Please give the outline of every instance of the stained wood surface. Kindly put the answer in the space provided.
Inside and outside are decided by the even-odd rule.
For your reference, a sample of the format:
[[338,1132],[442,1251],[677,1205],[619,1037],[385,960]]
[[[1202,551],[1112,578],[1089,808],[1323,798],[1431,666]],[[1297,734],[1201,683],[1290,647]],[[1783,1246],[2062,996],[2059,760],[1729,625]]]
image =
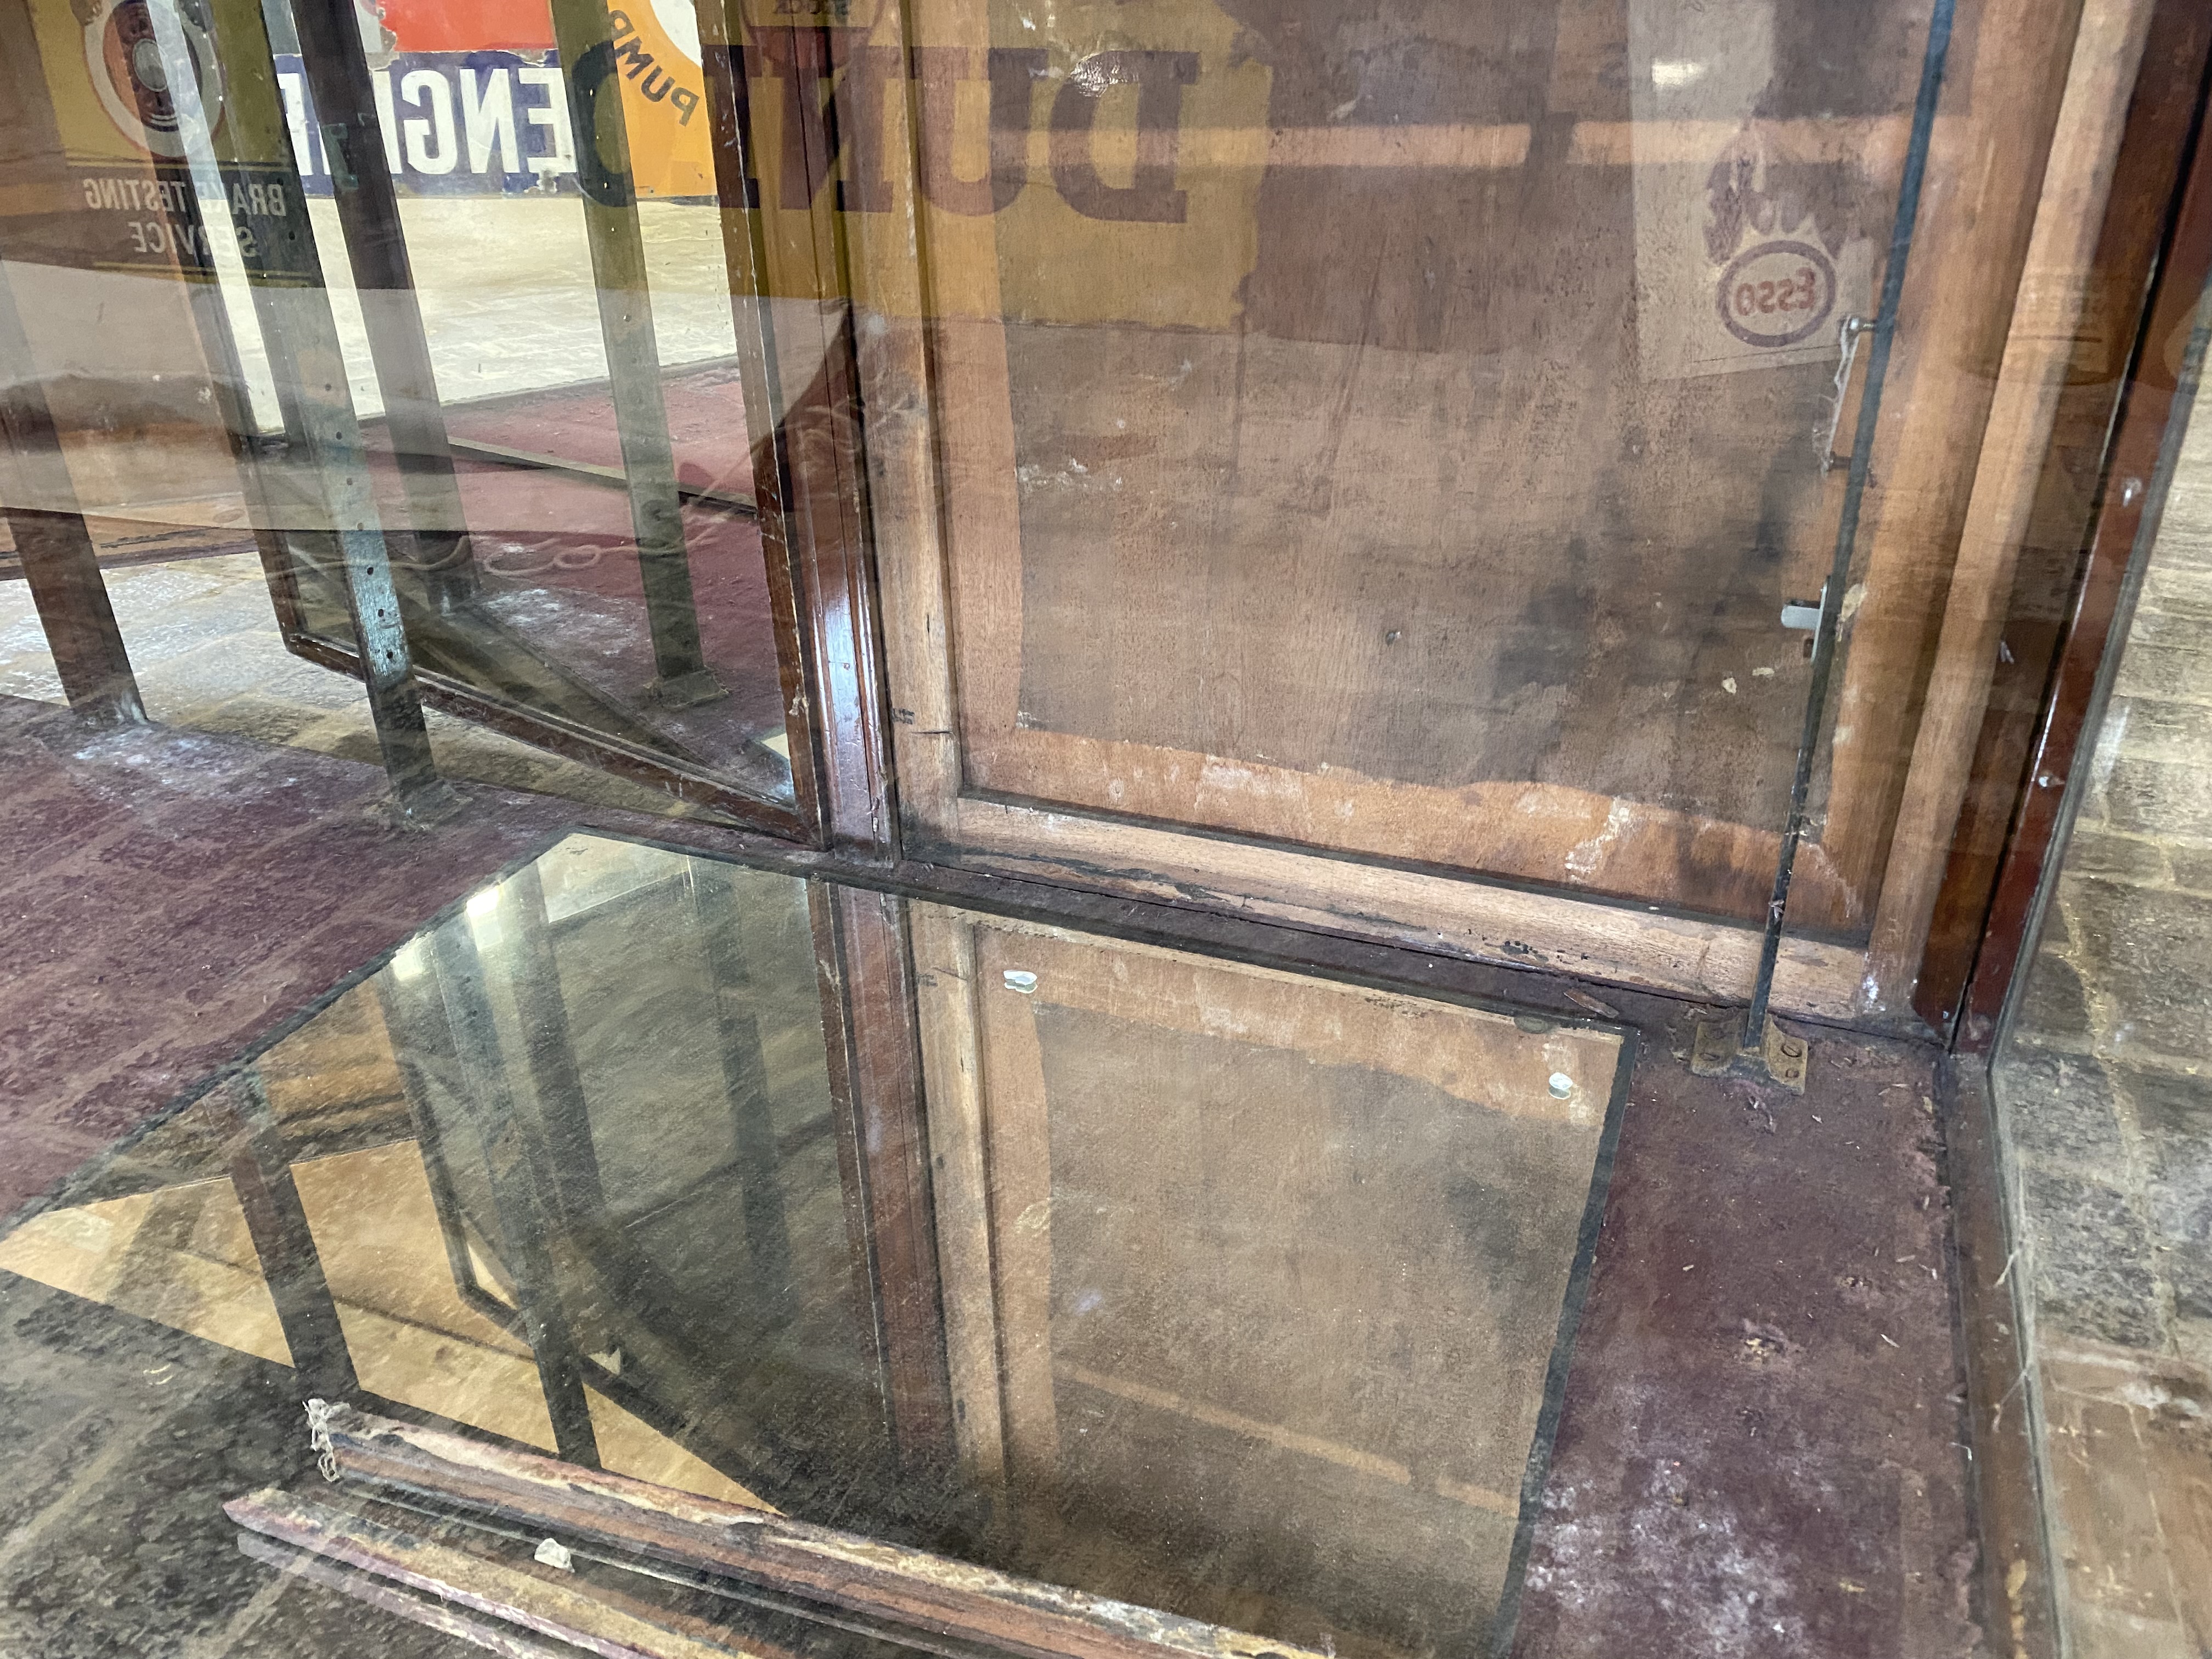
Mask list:
[[1304,1650],[801,1522],[767,1511],[721,1503],[343,1409],[331,1421],[331,1443],[342,1472],[360,1480],[422,1492],[552,1534],[776,1589],[937,1636],[957,1636],[1037,1659],[1258,1659],[1266,1654],[1320,1659]]
[[[1418,998],[1334,985],[1314,976],[1214,960],[1183,951],[1092,936],[1037,923],[996,918],[979,927],[989,939],[974,981],[979,996],[994,986],[988,958],[1053,970],[1046,996],[1051,1003],[1139,1024],[1148,1031],[1233,1036],[1239,1042],[1297,1052],[1318,1065],[1356,1067],[1420,1082],[1473,1106],[1540,1121],[1588,1126],[1600,1118],[1620,1047],[1617,1035],[1542,1024],[1532,1031],[1504,1015]],[[1561,1076],[1577,1085],[1572,1098],[1554,1097],[1550,1085]]]
[[[1207,904],[1291,926],[1379,937],[1409,947],[1616,981],[1704,1000],[1741,1000],[1749,994],[1756,970],[1759,936],[1743,928],[1440,877],[1348,860],[1316,860],[1291,850],[1182,834],[1171,828],[1109,823],[1073,812],[963,799],[937,855],[1037,881],[1067,882],[1151,898]],[[1856,1014],[1864,954],[1846,945],[1793,937],[1784,941],[1775,987],[1779,1007],[1844,1021]]]
[[2077,356],[2100,229],[2151,18],[2154,0],[2089,0],[2085,6],[1954,566],[1936,656],[1893,841],[1893,872],[1882,892],[1869,953],[1872,996],[1878,1002],[1901,1002],[1910,993],[1967,785],[2019,559],[2034,509],[2061,394]]
[[240,1553],[291,1577],[304,1579],[391,1613],[444,1635],[453,1636],[510,1659],[566,1659],[572,1649],[554,1647],[509,1628],[462,1614],[441,1601],[410,1594],[390,1581],[282,1546],[252,1532],[242,1532],[238,1538]]
[[[2201,10],[2191,7],[2161,16],[2160,82],[2174,101],[2137,125],[2151,159],[2133,199],[2118,206],[2114,231],[2147,238],[2167,229],[2164,246],[2129,244],[2140,277],[2156,272],[2146,314],[2125,263],[2116,271],[2127,333],[2106,332],[2111,374],[2128,377],[2103,407],[2118,418],[2062,461],[2046,505],[2064,555],[2063,608],[2052,615],[2048,691],[2015,719],[2033,726],[2022,767],[2030,782],[2005,824],[2006,835],[1984,911],[1973,896],[1948,894],[1972,915],[1971,972],[1960,1015],[1960,1043],[1972,1052],[1987,1053],[2037,925],[2048,862],[2072,823],[2068,781],[2083,760],[2082,743],[2102,720],[2111,649],[2127,632],[2134,605],[2130,580],[2157,540],[2166,492],[2156,486],[2175,459],[2197,371],[2189,352],[2212,258],[2212,158],[2191,128],[2203,112],[2201,70],[2209,41]],[[2177,191],[2158,155],[2189,161]],[[2087,532],[2087,550],[2075,565],[2075,532]],[[1993,836],[1978,850],[1994,861]],[[2102,488],[2105,478],[2122,481],[2116,491]],[[1954,934],[1953,964],[1964,954]]]
[[996,930],[977,930],[972,941],[976,967],[975,1013],[983,1076],[985,1116],[981,1149],[988,1176],[985,1209],[992,1244],[991,1292],[998,1329],[999,1372],[1010,1479],[1036,1492],[1056,1487],[1062,1446],[1054,1364],[1052,1120],[1042,1050],[1036,1027],[1003,980],[1012,959]]
[[[1470,119],[1532,94],[1579,141],[1376,170],[1268,165],[1253,185],[1194,144],[1177,176],[1251,246],[1239,313],[1200,331],[1083,318],[1097,286],[1011,213],[996,238],[1006,325],[947,321],[940,331],[965,777],[976,788],[1755,915],[1771,867],[1804,672],[1774,613],[1821,560],[1828,499],[1818,444],[1778,442],[1778,433],[1821,431],[1832,363],[1676,378],[1638,369],[1639,232],[1626,91],[1602,92],[1524,45],[1487,76],[1454,56],[1495,20],[1421,15],[1398,21],[1408,65],[1377,93]],[[1802,167],[1797,211],[1842,241],[1879,219],[1894,176],[1866,175],[1869,155],[1801,159],[1778,143],[1775,165]],[[1334,19],[1319,17],[1310,58],[1281,52],[1253,120],[1283,132],[1323,118]],[[1840,101],[1887,111],[1908,95],[1917,58],[1905,29],[1882,26]],[[1213,322],[1206,264],[1170,270],[1146,268],[1193,316]],[[1814,863],[1808,914],[1850,918]],[[1626,34],[1577,45],[1626,66]],[[1287,21],[1263,7],[1245,21],[1267,37]],[[1661,143],[1645,173],[1690,167]],[[1683,210],[1703,212],[1707,155]],[[1687,151],[1680,120],[1654,124]]]
[[921,1057],[910,1012],[913,996],[902,902],[892,896],[852,888],[817,886],[812,901],[829,926],[817,925],[817,951],[825,967],[823,1002],[832,1049],[831,1083],[840,1115],[848,1216],[857,1219],[855,1259],[870,1288],[891,1425],[900,1458],[911,1469],[955,1461],[954,1407],[947,1391],[942,1305],[928,1185],[928,1146],[921,1111]]
[[[1043,133],[983,143],[983,49],[1012,43],[984,6],[912,0],[878,21],[915,41],[920,80],[890,94],[918,133],[910,228],[895,215],[855,215],[855,289],[882,317],[860,347],[872,394],[894,410],[879,474],[905,507],[878,519],[903,806],[918,847],[1185,885],[1237,862],[1216,847],[1162,860],[1149,830],[1182,827],[1752,920],[1765,904],[1805,684],[1799,637],[1778,629],[1780,603],[1818,590],[1842,487],[1825,465],[1836,354],[1681,374],[1668,316],[1662,206],[1810,237],[1844,265],[1887,240],[1922,30],[1902,7],[1844,21],[1814,7],[1739,21],[1699,98],[1659,89],[1650,66],[1713,22],[1573,3],[1508,43],[1486,10],[1393,16],[1393,69],[1346,69],[1341,21],[1328,8],[1232,7],[1254,53],[1216,65],[1211,7],[1176,15],[1199,59],[1176,143],[1181,223],[1125,227],[1121,256],[1051,197]],[[2071,11],[1994,0],[1966,7],[1953,54],[1876,465],[1832,788],[1823,760],[1792,924],[1859,939],[1872,924],[1954,547],[2071,40]],[[1733,973],[1658,971],[1635,927],[1618,953],[1571,922],[1518,939],[1636,981],[1737,996]],[[1126,92],[1096,115],[1094,144],[1117,185],[1141,159]],[[1079,7],[1049,43],[1035,119],[1090,40]],[[1358,928],[1332,864],[1306,863],[1300,908]],[[1012,205],[933,202],[927,182],[990,174]],[[1900,893],[1928,892],[1926,837],[1899,847]],[[1743,52],[1766,53],[1756,104],[1729,104]],[[1852,1012],[1864,965],[1818,996],[1793,1006]],[[1419,908],[1452,916],[1469,904],[1436,880]],[[923,428],[935,432],[936,481],[915,458]]]
[[971,931],[965,920],[939,906],[915,902],[908,909],[930,1154],[931,1185],[939,1276],[943,1287],[944,1337],[959,1462],[967,1478],[989,1489],[1005,1479],[1006,1448],[999,1376],[999,1338],[984,1146],[984,1103],[974,1001],[975,959]]
[[1962,10],[1961,35],[1948,71],[1892,365],[1855,578],[1864,596],[1850,633],[1831,723],[1831,776],[1822,841],[1846,884],[1869,908],[1889,879],[1913,879],[1942,850],[1892,846],[1891,834],[1909,766],[1981,443],[1991,405],[2081,8],[2078,0],[1987,0]]
[[249,1531],[609,1659],[726,1659],[738,1650],[693,1638],[611,1605],[584,1585],[561,1583],[554,1574],[526,1571],[315,1499],[303,1498],[277,1489],[266,1489],[226,1504],[225,1514]]

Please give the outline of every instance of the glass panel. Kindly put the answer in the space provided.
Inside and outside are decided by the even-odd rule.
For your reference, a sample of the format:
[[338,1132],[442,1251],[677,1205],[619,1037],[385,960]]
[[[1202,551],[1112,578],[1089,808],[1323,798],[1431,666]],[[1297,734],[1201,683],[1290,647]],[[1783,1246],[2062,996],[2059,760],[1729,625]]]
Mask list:
[[[0,1268],[299,1373],[298,1385],[484,1431],[574,1461],[1340,1654],[1474,1653],[1510,1595],[1524,1476],[1547,1458],[1589,1220],[1601,1200],[1623,1041],[1615,1030],[1511,1015],[878,896],[591,836],[573,836],[425,931],[300,1029],[85,1175],[0,1244]],[[855,930],[872,915],[911,933],[913,955],[872,964]],[[927,1163],[919,1214],[898,1210],[899,1170]],[[915,985],[913,1028],[879,973]]]
[[[325,684],[331,669],[359,672],[341,533],[372,530],[419,680],[437,708],[433,733],[447,773],[634,805],[793,813],[778,621],[762,550],[696,36],[682,7],[624,18],[620,95],[599,100],[599,146],[580,164],[570,87],[553,17],[541,3],[461,9],[404,3],[359,11],[346,0],[106,0],[90,10],[34,0],[27,19],[27,122],[46,125],[52,210],[10,221],[11,282],[36,325],[33,368],[57,390],[81,499],[155,717],[368,757],[356,694]],[[103,318],[137,316],[137,331],[111,335]]]
[[[2080,614],[2106,617],[2124,580],[2108,648],[2118,659],[2091,694],[2092,659],[2069,647],[2057,706],[2079,710],[2065,816],[2058,817],[1991,1069],[1992,1131],[2018,1173],[2012,1221],[2036,1337],[2022,1359],[2042,1397],[2048,1509],[2069,1542],[2055,1564],[2063,1638],[2086,1649],[2124,1617],[2203,1646],[2212,1630],[2212,1449],[2204,1430],[2212,1406],[2212,392],[2201,380],[2203,355],[2212,338],[2212,293],[2185,289],[2190,332],[2130,390],[2117,466],[2151,458],[2142,519],[2113,520],[2116,497],[2107,495],[2081,589]],[[2093,1561],[2135,1561],[2175,1588],[2133,1614]]]
[[1002,1440],[970,1430],[969,1467],[1006,1471],[1013,1559],[1025,1571],[1323,1650],[1402,1654],[1474,1651],[1506,1595],[1524,1474],[1547,1449],[1539,1422],[1620,1054],[1618,1036],[1372,992],[1152,948],[917,907],[913,923],[930,1056],[933,1167],[956,1398],[965,1422],[1001,1413]]
[[[1092,3],[1055,7],[920,0],[921,195],[944,376],[963,763],[972,790],[1653,900],[1747,919],[1764,915],[1808,697],[1809,635],[1783,626],[1784,605],[1818,595],[1834,547],[1844,475],[1832,467],[1847,319],[1873,319],[1927,36],[1925,9],[1899,1],[1844,11],[1808,0],[1519,6]],[[1799,870],[1797,920],[1818,928],[1859,921],[1864,900],[1813,850]]]

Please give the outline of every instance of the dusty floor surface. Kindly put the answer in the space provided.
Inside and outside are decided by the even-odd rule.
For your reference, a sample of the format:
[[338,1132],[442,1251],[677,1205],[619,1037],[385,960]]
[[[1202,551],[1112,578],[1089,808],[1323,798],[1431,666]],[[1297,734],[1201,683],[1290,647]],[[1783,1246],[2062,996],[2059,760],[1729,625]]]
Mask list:
[[[1895,1045],[1820,1040],[1804,1099],[1688,1077],[1686,1011],[1652,999],[1614,999],[1644,1034],[1527,1574],[1516,1651],[1530,1656],[1651,1652],[1901,1658],[1971,1651],[1972,1563],[1937,1145],[1929,1109],[1932,1055]],[[380,775],[348,760],[163,729],[99,738],[47,707],[0,702],[0,855],[21,970],[5,987],[7,1202],[30,1197],[573,816],[562,802],[477,790],[471,815],[432,835],[398,835],[370,814]],[[4,1288],[0,1379],[21,1434],[18,1490],[51,1494],[10,1514],[0,1551],[0,1646],[54,1653],[430,1652],[356,1615],[326,1622],[307,1591],[270,1592],[265,1574],[234,1554],[212,1498],[290,1471],[299,1455],[288,1373],[253,1360],[185,1354],[188,1340],[14,1280]]]
[[1971,1594],[1978,1559],[1968,1510],[1960,1375],[1954,1350],[1947,1192],[1940,1180],[1930,1054],[1897,1044],[1818,1037],[1808,1096],[1691,1077],[1681,1060],[1689,1023],[1661,1016],[1639,1060],[1528,1583],[1518,1654],[1967,1655],[1979,1638]]

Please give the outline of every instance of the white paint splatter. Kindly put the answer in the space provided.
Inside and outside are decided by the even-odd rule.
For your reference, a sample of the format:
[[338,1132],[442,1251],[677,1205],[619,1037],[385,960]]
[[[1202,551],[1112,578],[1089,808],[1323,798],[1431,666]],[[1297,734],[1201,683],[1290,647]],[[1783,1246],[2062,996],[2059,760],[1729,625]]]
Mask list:
[[1582,880],[1589,879],[1601,864],[1607,848],[1632,819],[1634,809],[1631,803],[1616,800],[1610,808],[1604,826],[1597,834],[1577,845],[1568,855],[1565,865],[1571,877]]

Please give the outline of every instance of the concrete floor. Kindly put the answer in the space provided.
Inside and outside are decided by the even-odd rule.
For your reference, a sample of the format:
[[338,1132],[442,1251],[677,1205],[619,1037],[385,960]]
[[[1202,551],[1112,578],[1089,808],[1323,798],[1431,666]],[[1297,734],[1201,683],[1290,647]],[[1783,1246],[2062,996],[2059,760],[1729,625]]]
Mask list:
[[[105,579],[150,718],[180,729],[287,745],[371,764],[381,763],[365,694],[357,681],[295,656],[283,646],[258,556],[243,553],[109,570]],[[555,795],[580,803],[657,813],[684,811],[675,799],[433,709],[428,713],[433,750],[443,774],[450,778]],[[26,583],[0,581],[0,695],[63,705],[64,698]]]
[[2197,1659],[2212,1651],[2212,410],[2200,398],[2095,751],[2093,773],[2012,1033],[1992,1076],[2013,1168],[2018,1266],[2027,1276],[2046,1499],[2060,1578],[2061,1617],[2075,1659]]
[[[448,404],[605,378],[607,369],[581,201],[574,197],[483,198],[407,197],[399,208],[440,395]],[[660,361],[671,367],[732,355],[736,348],[718,210],[711,205],[646,201],[639,208]],[[335,204],[318,198],[308,204],[358,414],[366,420],[384,412],[358,299],[350,282]],[[225,289],[257,416],[267,431],[281,425],[249,297],[234,283]]]

